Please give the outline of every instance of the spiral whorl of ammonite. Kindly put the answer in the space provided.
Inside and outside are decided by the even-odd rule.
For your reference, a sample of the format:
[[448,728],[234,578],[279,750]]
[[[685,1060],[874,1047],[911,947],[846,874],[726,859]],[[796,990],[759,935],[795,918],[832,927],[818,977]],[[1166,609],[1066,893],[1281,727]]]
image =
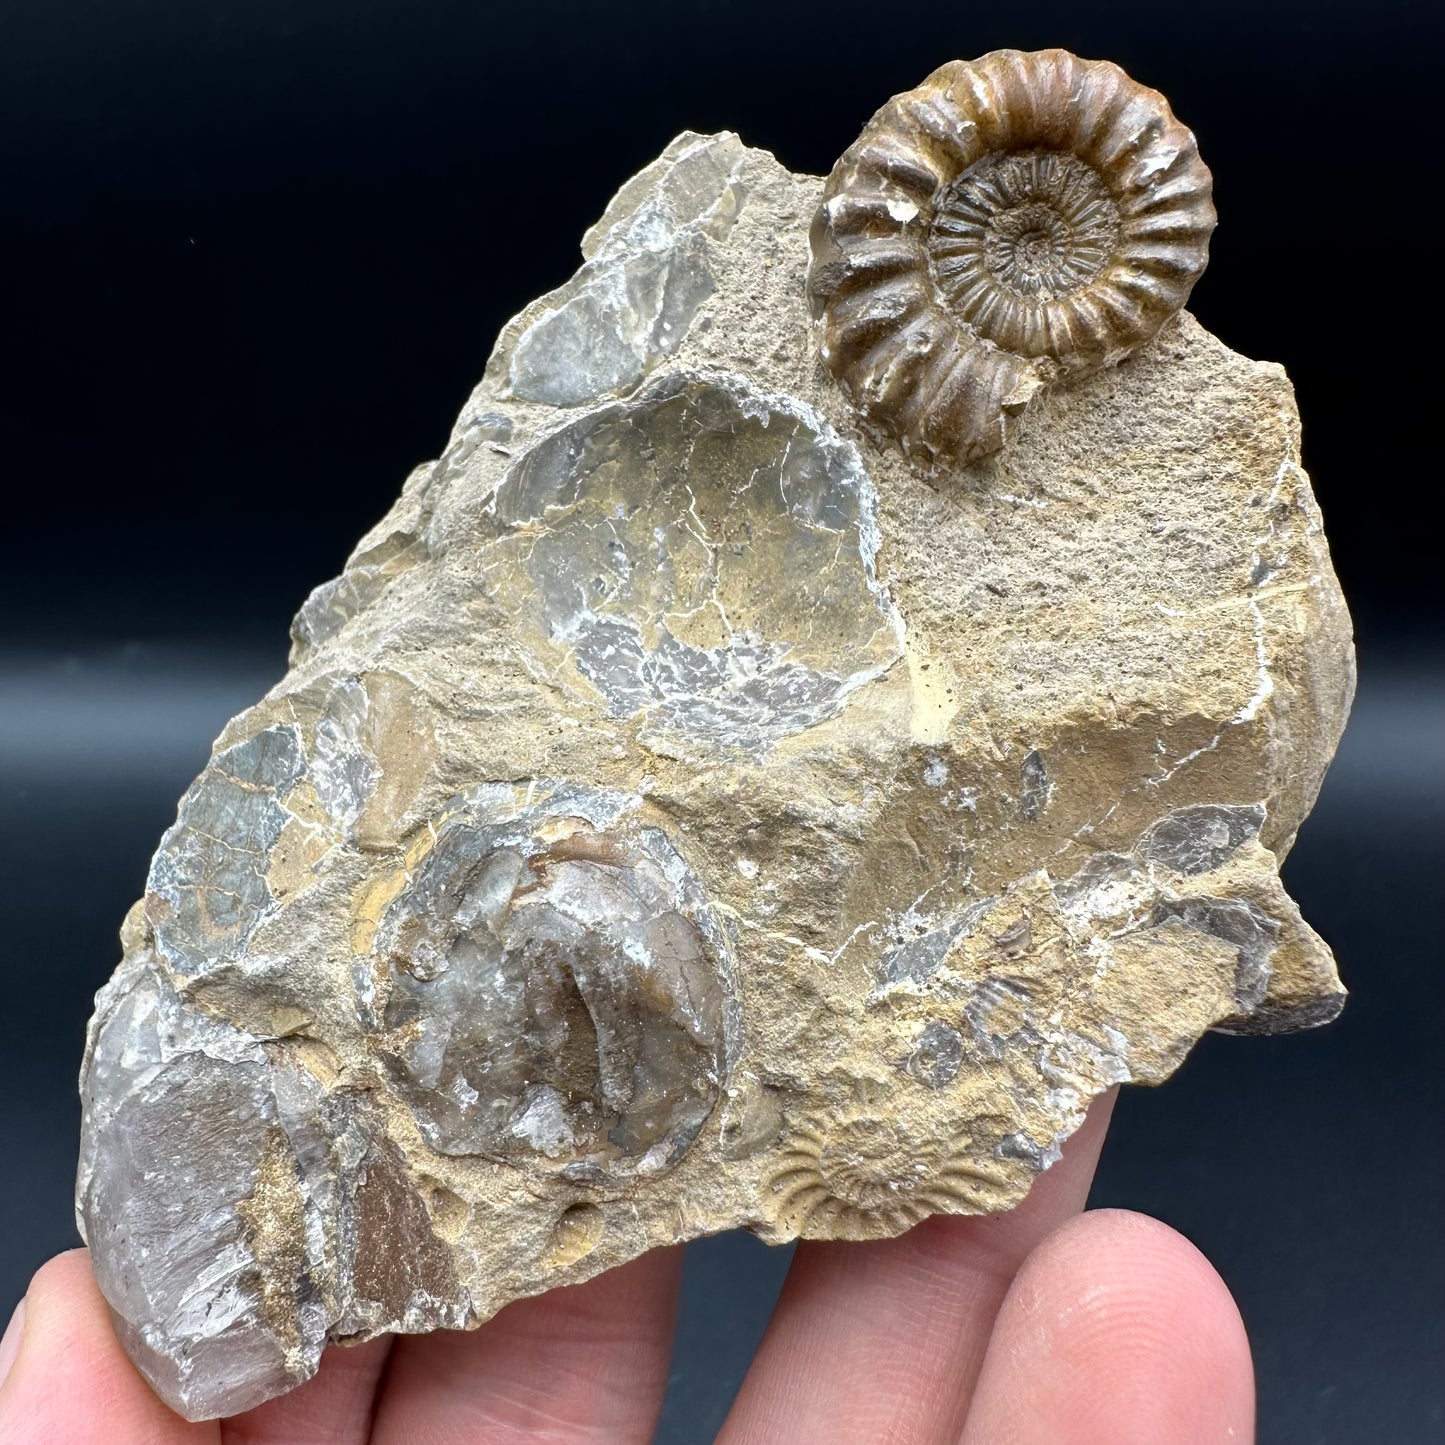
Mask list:
[[1115,364],[1145,344],[1184,303],[1207,262],[1207,243],[1215,222],[1210,179],[1191,132],[1174,118],[1163,96],[1132,81],[1119,67],[1054,50],[1026,53],[1005,49],[968,63],[952,62],[880,109],[831,173],[811,233],[810,300],[820,322],[823,357],[869,428],[889,434],[930,472],[966,464],[999,450],[1010,425],[1041,386]]

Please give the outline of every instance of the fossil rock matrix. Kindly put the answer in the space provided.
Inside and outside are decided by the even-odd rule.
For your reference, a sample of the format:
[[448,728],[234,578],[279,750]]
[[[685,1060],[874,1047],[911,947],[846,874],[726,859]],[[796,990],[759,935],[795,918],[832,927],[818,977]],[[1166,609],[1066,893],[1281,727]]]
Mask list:
[[[480,1324],[513,1298],[583,1279],[654,1246],[740,1226],[769,1239],[888,1237],[933,1212],[996,1212],[1019,1202],[1103,1089],[1165,1078],[1205,1029],[1275,1033],[1328,1021],[1344,998],[1329,954],[1280,887],[1277,864],[1314,801],[1354,685],[1349,623],[1299,456],[1294,400],[1282,369],[1236,356],[1180,311],[1116,367],[1117,340],[1074,333],[1084,365],[1020,412],[1006,447],[966,468],[903,453],[819,355],[837,320],[809,316],[810,235],[839,221],[839,191],[725,135],[684,135],[625,186],[584,239],[581,270],[509,322],[440,459],[414,471],[394,506],[296,617],[291,671],[227,727],[158,849],[87,1041],[78,1215],[125,1345],[162,1397],[192,1419],[240,1411],[307,1378],[327,1342]],[[1100,201],[1060,140],[1031,132],[1027,151],[948,178],[927,235],[964,235],[968,216],[1022,187],[1064,206],[1087,242],[1057,262],[1005,227],[980,243],[998,272],[1061,290],[1126,233],[1128,207]],[[1044,61],[984,58],[977,73],[1030,73]],[[969,304],[961,272],[937,271],[949,306]],[[1160,145],[1132,91],[1117,105]],[[1072,61],[1085,89],[1119,74]]]

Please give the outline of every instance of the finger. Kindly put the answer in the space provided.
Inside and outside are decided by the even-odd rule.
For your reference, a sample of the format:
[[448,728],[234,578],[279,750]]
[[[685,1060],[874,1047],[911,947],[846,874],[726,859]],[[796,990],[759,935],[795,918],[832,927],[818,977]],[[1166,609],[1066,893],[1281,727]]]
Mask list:
[[769,1445],[782,1439],[800,1445],[906,1440],[913,1445],[957,1441],[993,1320],[1018,1266],[1038,1242],[1084,1205],[1114,1099],[1112,1093],[1097,1100],[1085,1124],[1064,1147],[1062,1160],[1039,1178],[1023,1205],[993,1217],[933,1217],[896,1240],[877,1243],[800,1245],[770,1326],[719,1439],[719,1445]]
[[221,1445],[364,1445],[370,1438],[375,1393],[391,1349],[390,1335],[353,1347],[333,1347],[324,1353],[316,1376],[291,1392],[222,1423]]
[[1020,1271],[999,1313],[963,1438],[964,1445],[1249,1445],[1253,1439],[1254,1391],[1249,1345],[1235,1304],[1220,1276],[1194,1246],[1166,1225],[1142,1215],[1112,1210],[1089,1213],[1066,1224],[1033,1252]]
[[652,1436],[666,1383],[681,1261],[680,1247],[653,1252],[587,1282],[512,1304],[478,1330],[397,1339],[377,1407],[373,1445],[411,1445],[423,1438],[431,1445],[514,1445],[578,1445],[578,1441],[646,1445]]
[[150,1445],[215,1445],[219,1437],[215,1423],[188,1424],[164,1405],[136,1371],[117,1340],[106,1303],[94,1283],[86,1250],[76,1249],[50,1260],[33,1278],[23,1304],[18,1349],[0,1391],[0,1439],[10,1445],[112,1445],[116,1440]]

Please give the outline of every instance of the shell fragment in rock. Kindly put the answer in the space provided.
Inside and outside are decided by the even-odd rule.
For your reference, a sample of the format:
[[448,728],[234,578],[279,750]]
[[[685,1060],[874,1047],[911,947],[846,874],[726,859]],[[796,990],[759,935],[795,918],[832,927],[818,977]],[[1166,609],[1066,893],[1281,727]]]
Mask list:
[[[359,1009],[428,1146],[442,1153],[552,1166],[571,1178],[596,1179],[612,1173],[656,1172],[679,1159],[710,1115],[727,1062],[729,1032],[737,1033],[727,969],[728,941],[706,906],[700,886],[663,832],[622,822],[636,801],[601,790],[534,783],[523,791],[493,784],[456,801],[422,834],[421,847],[404,868],[405,882],[386,905],[371,954],[360,967]],[[395,885],[384,873],[373,889],[385,898]]]
[[966,465],[1001,449],[1016,419],[1041,387],[1115,364],[1145,345],[1184,304],[1206,264],[1208,239],[1215,223],[1210,177],[1191,133],[1174,118],[1163,95],[1138,85],[1113,63],[1082,60],[1062,50],[998,51],[970,63],[951,62],[881,108],[832,171],[811,230],[810,301],[821,324],[822,355],[869,429],[892,437],[914,461],[935,472]]

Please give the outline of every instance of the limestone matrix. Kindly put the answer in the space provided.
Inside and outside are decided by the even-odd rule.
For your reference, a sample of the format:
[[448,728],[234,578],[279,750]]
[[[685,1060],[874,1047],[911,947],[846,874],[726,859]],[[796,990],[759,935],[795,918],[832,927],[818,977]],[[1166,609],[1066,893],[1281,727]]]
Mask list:
[[1344,1000],[1330,954],[1281,888],[1277,867],[1314,800],[1353,692],[1350,628],[1300,457],[1295,402],[1282,368],[1239,357],[1181,312],[1134,358],[1032,401],[1002,452],[928,483],[898,449],[869,438],[819,357],[807,300],[808,234],[824,185],[725,135],[684,134],[620,192],[584,240],[581,270],[508,324],[440,459],[413,471],[391,511],[296,617],[291,671],[227,728],[160,845],[88,1035],[77,1214],[127,1349],[164,1399],[191,1419],[237,1412],[308,1378],[327,1342],[480,1324],[513,1298],[583,1279],[655,1246],[741,1226],[769,1239],[890,1237],[933,1211],[994,1212],[1017,1204],[1103,1089],[1167,1077],[1204,1030],[1277,1033],[1329,1021]]

